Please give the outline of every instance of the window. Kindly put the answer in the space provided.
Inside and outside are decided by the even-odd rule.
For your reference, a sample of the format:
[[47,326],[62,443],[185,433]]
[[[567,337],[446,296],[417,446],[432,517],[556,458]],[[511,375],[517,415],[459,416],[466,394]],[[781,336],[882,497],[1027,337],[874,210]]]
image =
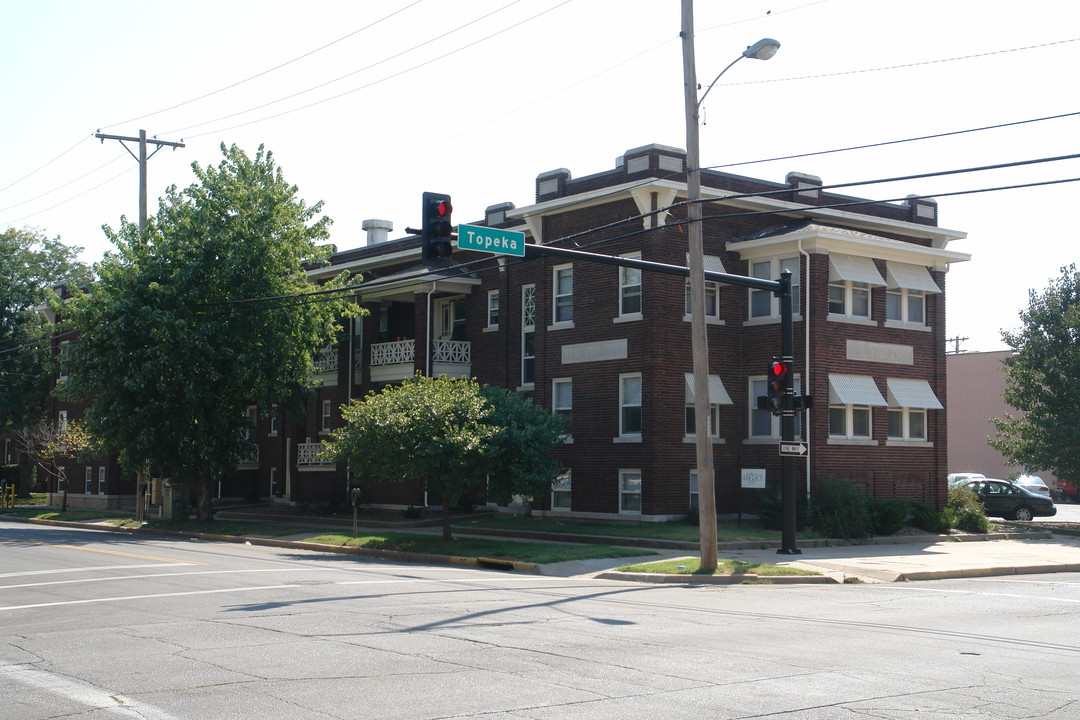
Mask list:
[[554,510],[571,510],[571,492],[572,482],[571,471],[568,470],[557,478],[552,487],[551,508]]
[[[779,439],[781,435],[780,417],[773,415],[769,410],[758,410],[757,405],[757,398],[767,396],[768,392],[768,380],[764,377],[750,377],[749,382],[749,396],[748,400],[750,416],[749,423],[749,438]],[[801,427],[802,415],[797,412],[795,416],[795,438],[802,438]],[[801,375],[796,375],[793,380],[794,388],[796,395],[801,394]]]
[[58,350],[58,363],[59,367],[58,376],[58,380],[65,380],[69,377],[70,355],[70,341],[65,340],[60,342]]
[[270,422],[269,436],[277,436],[278,432],[279,414],[279,409],[277,404],[272,404],[271,407],[269,422]]
[[84,470],[84,494],[94,494],[94,472],[93,467],[87,466]]
[[619,433],[620,437],[631,436],[640,437],[642,432],[642,378],[640,374],[628,374],[620,376],[619,400],[620,404],[620,420]]
[[888,411],[887,439],[895,441],[926,442],[928,438],[926,409],[942,409],[942,405],[926,380],[887,378]]
[[331,429],[332,411],[332,400],[323,400],[322,405],[320,429],[320,432],[326,433]]
[[886,316],[887,321],[916,325],[926,325],[926,294],[939,293],[940,289],[925,266],[889,261],[886,264],[887,289]]
[[103,466],[98,468],[98,494],[105,494],[106,492],[107,470],[105,466]]
[[[707,319],[717,319],[719,316],[719,283],[709,281],[705,281],[705,315]],[[687,279],[685,290],[685,317],[688,318],[692,317],[692,299],[689,281]]]
[[522,291],[522,385],[528,387],[533,386],[535,371],[535,330],[536,318],[535,285],[524,285]]
[[829,314],[857,318],[870,318],[870,287],[867,283],[858,281],[838,281],[830,281],[828,294],[829,302]]
[[[733,404],[719,376],[709,374],[708,378],[709,414],[710,437],[719,438],[719,406]],[[687,372],[684,376],[685,398],[685,433],[687,437],[696,437],[696,420],[694,376]]]
[[[636,318],[640,318],[642,311],[642,275],[640,269],[620,266],[619,271],[619,278],[620,300],[619,313],[620,317],[632,316]],[[621,256],[630,259],[641,260],[640,252]]]
[[619,470],[620,502],[619,512],[624,513],[640,513],[642,508],[642,498],[641,493],[642,483],[640,470]]
[[691,470],[689,477],[689,509],[696,512],[699,508],[699,494],[698,475],[697,470]]
[[487,298],[487,329],[497,329],[499,324],[499,290],[488,291]]
[[830,404],[829,413],[829,437],[856,439],[869,439],[871,435],[871,410],[869,406],[840,405],[834,406]]
[[[793,315],[799,315],[801,311],[801,299],[800,258],[796,256],[750,262],[750,276],[761,279],[777,280],[784,271],[789,271],[791,275],[792,309]],[[750,293],[750,319],[759,318],[779,317],[779,299],[775,298],[772,291],[752,289]]]
[[57,493],[64,493],[66,489],[66,467],[57,467]]
[[12,439],[4,439],[3,444],[3,456],[2,460],[3,464],[12,464],[14,461],[12,447]]
[[68,425],[68,413],[65,409],[58,412],[57,432],[60,436],[66,433]]
[[552,409],[555,414],[562,415],[565,419],[565,428],[567,436],[572,434],[572,380],[568,378],[561,378],[552,380]]
[[568,265],[553,267],[553,323],[558,324],[566,324],[573,322],[573,265]]
[[925,292],[921,290],[913,290],[902,288],[888,288],[886,296],[886,319],[890,321],[922,325],[925,324]]
[[829,376],[829,438],[864,440],[872,438],[872,407],[887,405],[872,377],[834,374]]
[[270,495],[276,497],[281,497],[278,487],[278,470],[275,466],[270,469]]

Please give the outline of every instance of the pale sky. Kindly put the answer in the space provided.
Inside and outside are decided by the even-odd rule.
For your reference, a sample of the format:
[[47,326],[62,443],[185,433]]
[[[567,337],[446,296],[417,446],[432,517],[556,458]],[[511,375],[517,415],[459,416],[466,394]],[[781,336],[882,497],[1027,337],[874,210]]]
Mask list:
[[[220,143],[237,144],[251,155],[264,143],[309,204],[322,200],[339,250],[364,243],[363,219],[391,219],[396,237],[418,224],[422,191],[452,194],[455,223],[481,220],[485,206],[510,201],[521,207],[533,203],[536,175],[565,166],[575,178],[610,169],[625,150],[653,143],[685,148],[680,3],[676,0],[389,0],[370,2],[60,0],[4,1],[0,8],[3,113],[0,117],[0,228],[30,226],[80,247],[91,262],[110,249],[100,226],[138,217],[138,164],[118,142],[94,140],[94,132],[185,141],[185,149],[163,149],[149,161],[150,213],[166,186],[191,184],[190,164],[217,165]],[[900,4],[863,0],[696,1],[697,77],[706,84],[748,45],[765,36],[783,44],[771,61],[741,60],[713,89],[703,105],[702,166],[743,163],[727,171],[780,183],[791,170],[817,175],[828,185],[1075,154],[1080,116],[882,147],[773,161],[769,159],[1080,112],[1074,75],[1080,67],[1080,4],[1070,0],[909,0]],[[1080,177],[1080,161],[1072,160],[995,171],[845,189],[842,193],[881,200],[938,194],[940,226],[969,233],[948,248],[973,255],[948,273],[948,337],[965,337],[964,351],[1003,349],[999,329],[1015,327],[1031,288],[1042,289],[1078,256],[1072,208],[1080,183],[944,197],[945,193]]]

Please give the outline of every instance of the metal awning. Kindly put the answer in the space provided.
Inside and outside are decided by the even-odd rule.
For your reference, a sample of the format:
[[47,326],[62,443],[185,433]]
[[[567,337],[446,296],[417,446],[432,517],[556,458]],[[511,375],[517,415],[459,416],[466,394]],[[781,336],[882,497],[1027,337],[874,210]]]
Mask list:
[[829,401],[831,405],[882,406],[887,406],[886,400],[879,391],[873,378],[869,376],[864,376],[829,374]]
[[[705,255],[703,258],[704,271],[722,273],[727,273],[722,262],[721,258],[717,256]],[[686,255],[686,266],[689,267],[690,263],[690,256],[688,252]]]
[[888,261],[886,265],[888,287],[922,291],[932,293],[941,293],[940,289],[934,281],[927,268],[922,266],[905,263]]
[[[711,405],[734,405],[724,386],[720,377],[715,375],[709,375],[709,401]],[[685,373],[685,400],[686,404],[694,404],[696,395],[695,390],[694,378],[693,374]]]
[[887,378],[887,385],[888,403],[890,407],[900,407],[930,409],[944,409],[927,381],[920,379],[907,379]]
[[886,282],[878,271],[872,258],[834,253],[829,253],[829,260],[830,270],[829,277],[830,281],[840,281],[863,282],[873,286],[885,286]]

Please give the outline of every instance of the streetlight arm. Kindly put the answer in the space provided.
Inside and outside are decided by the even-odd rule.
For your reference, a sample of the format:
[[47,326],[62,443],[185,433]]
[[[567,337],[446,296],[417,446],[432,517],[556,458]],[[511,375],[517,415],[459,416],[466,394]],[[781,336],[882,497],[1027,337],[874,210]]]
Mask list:
[[709,92],[723,74],[727,72],[731,67],[742,59],[743,59],[744,55],[740,55],[721,71],[707,87],[704,92],[697,101],[697,110],[700,110],[701,105]]

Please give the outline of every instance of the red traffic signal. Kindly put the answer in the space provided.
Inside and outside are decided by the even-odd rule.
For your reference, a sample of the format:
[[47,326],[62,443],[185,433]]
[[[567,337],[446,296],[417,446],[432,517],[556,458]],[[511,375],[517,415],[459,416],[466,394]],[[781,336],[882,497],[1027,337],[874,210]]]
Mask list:
[[422,219],[422,255],[423,259],[448,258],[452,252],[452,223],[451,216],[453,208],[450,196],[444,194],[425,192],[423,196]]

